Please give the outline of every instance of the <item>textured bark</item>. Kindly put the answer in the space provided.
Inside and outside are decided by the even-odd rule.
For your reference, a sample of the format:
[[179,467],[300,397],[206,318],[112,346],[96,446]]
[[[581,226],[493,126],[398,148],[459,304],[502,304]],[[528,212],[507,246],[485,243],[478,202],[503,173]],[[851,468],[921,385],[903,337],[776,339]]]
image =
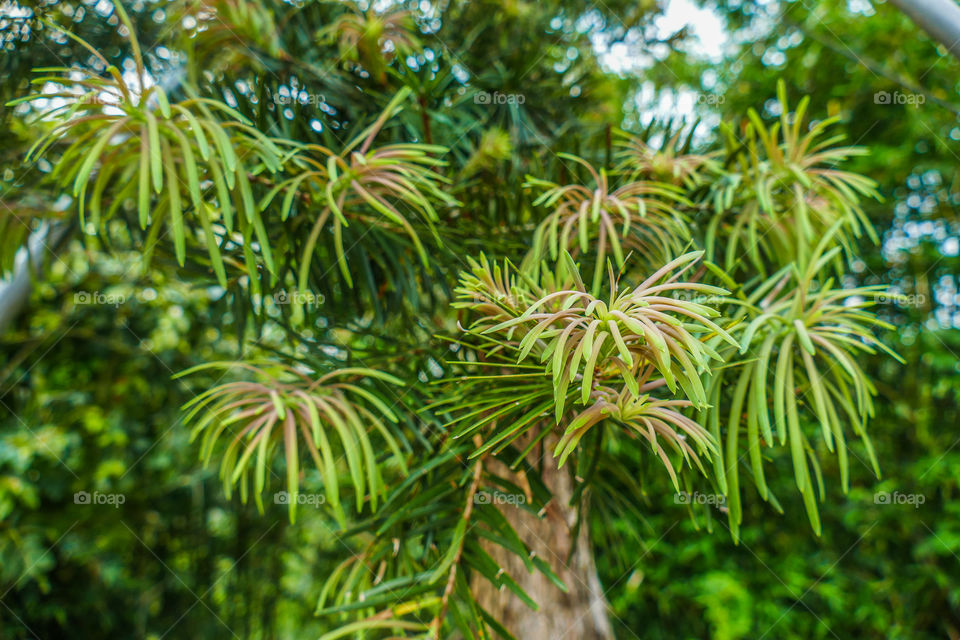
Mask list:
[[[575,486],[566,468],[558,470],[551,454],[557,440],[549,435],[545,440],[546,459],[542,479],[554,496],[541,519],[513,505],[499,505],[501,511],[527,545],[540,557],[550,564],[570,590],[565,594],[538,571],[528,572],[521,559],[497,545],[485,544],[486,550],[541,608],[538,612],[532,610],[507,589],[498,591],[482,578],[475,579],[472,586],[479,604],[497,618],[519,640],[608,640],[614,638],[607,612],[608,607],[597,575],[586,521],[574,543],[572,532],[577,516],[576,510],[568,506]],[[489,464],[489,471],[514,482],[519,486],[525,486],[525,479],[499,462],[494,461]],[[575,544],[575,548],[568,565],[566,560]]]

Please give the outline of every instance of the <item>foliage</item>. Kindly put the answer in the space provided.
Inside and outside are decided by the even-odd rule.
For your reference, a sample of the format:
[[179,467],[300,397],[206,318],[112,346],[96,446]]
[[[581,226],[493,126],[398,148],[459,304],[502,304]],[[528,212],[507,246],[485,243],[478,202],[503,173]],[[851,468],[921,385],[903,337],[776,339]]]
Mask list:
[[[394,376],[370,369],[339,369],[314,377],[287,366],[277,376],[248,363],[237,363],[239,367],[249,370],[264,382],[234,382],[222,384],[198,395],[183,407],[188,412],[185,423],[200,415],[193,431],[193,438],[204,432],[200,457],[209,462],[220,436],[234,435],[222,457],[221,474],[228,497],[233,485],[239,483],[244,500],[247,494],[251,457],[257,453],[254,471],[254,494],[259,510],[263,511],[262,494],[266,488],[268,462],[276,445],[282,440],[286,465],[290,515],[293,522],[298,501],[298,443],[302,434],[310,455],[323,475],[327,501],[341,522],[345,520],[340,502],[336,463],[341,458],[346,458],[356,497],[356,507],[359,512],[368,497],[371,509],[376,510],[378,497],[384,492],[383,478],[364,422],[369,422],[380,434],[402,467],[403,459],[395,438],[390,433],[380,417],[396,422],[396,416],[380,397],[355,383],[364,380],[381,379],[393,384],[402,384]],[[340,444],[335,453],[326,434],[328,430],[339,435]],[[213,365],[200,365],[187,373]],[[361,404],[358,400],[367,402],[373,410]],[[365,472],[368,476],[369,488],[364,479]]]
[[[818,80],[800,84],[795,67],[774,72],[748,51],[749,74],[732,57],[718,63],[731,90],[715,132],[664,121],[641,127],[628,103],[638,82],[603,70],[590,43],[654,41],[655,3],[558,1],[361,4],[231,0],[158,6],[120,4],[76,17],[83,4],[30,5],[9,63],[15,72],[3,117],[16,134],[2,156],[28,159],[37,168],[8,180],[17,202],[0,221],[8,232],[0,260],[8,269],[28,234],[48,224],[70,236],[69,260],[99,265],[126,254],[132,265],[111,272],[117,286],[178,297],[177,309],[131,305],[144,325],[176,319],[191,339],[138,340],[104,323],[105,307],[64,311],[49,295],[82,285],[54,270],[16,330],[33,336],[35,318],[73,318],[139,355],[117,371],[97,359],[102,395],[46,406],[30,397],[84,381],[35,379],[45,368],[81,372],[74,350],[53,350],[49,366],[11,355],[18,401],[5,420],[1,516],[8,564],[3,635],[62,634],[84,611],[40,608],[39,592],[79,584],[70,572],[108,557],[111,566],[96,596],[120,610],[90,634],[133,628],[144,638],[183,624],[192,634],[218,635],[223,625],[247,637],[510,637],[499,612],[480,603],[483,590],[507,592],[534,611],[552,606],[524,588],[535,573],[563,592],[562,561],[533,553],[528,536],[489,495],[523,496],[519,510],[536,518],[559,506],[577,514],[573,535],[589,536],[616,618],[655,637],[760,637],[767,628],[798,638],[830,635],[795,612],[809,591],[851,637],[863,623],[876,635],[911,627],[954,630],[958,595],[942,578],[957,536],[949,518],[919,531],[861,501],[881,467],[902,479],[918,471],[899,449],[906,414],[922,426],[909,454],[938,446],[949,469],[955,460],[931,416],[956,414],[949,362],[923,362],[927,316],[875,306],[888,298],[887,276],[866,276],[887,246],[879,195],[895,183],[883,161],[827,130],[864,133],[835,113]],[[874,578],[896,572],[936,597],[931,609],[897,603],[876,622],[860,611],[842,619],[857,573],[820,581],[856,546],[858,572]],[[151,490],[93,526],[93,540],[68,525],[80,507],[64,503],[71,490],[110,489],[133,495],[132,486]],[[678,48],[679,35],[647,75],[665,89],[700,79],[701,64]],[[177,600],[166,582],[151,593],[157,570],[116,563],[132,546],[171,571],[193,597]],[[112,439],[88,442],[89,421],[70,431],[72,411],[95,417],[117,402]],[[907,534],[893,544],[934,569],[896,568],[873,529]],[[711,504],[689,503],[690,524],[677,525],[679,497],[708,487],[726,513],[726,526]],[[183,524],[176,504],[152,510],[148,502],[187,489],[203,497]],[[761,5],[722,3],[734,26],[750,27]],[[925,414],[919,417],[896,388],[904,365]],[[176,441],[149,428],[131,448],[155,409],[175,425]],[[213,475],[185,457],[218,460],[223,490],[206,491]],[[31,90],[26,60],[51,44],[65,61],[40,54]],[[781,567],[787,579],[771,586],[756,562]],[[286,491],[286,505],[262,500],[275,478]],[[562,496],[548,479],[556,472],[570,478],[574,493]],[[215,619],[176,616],[199,600]],[[937,469],[945,509],[955,483]],[[117,459],[93,466],[106,441]],[[816,534],[793,524],[803,508]],[[155,387],[162,392],[149,407],[136,402]],[[265,617],[273,602],[293,603],[283,613]],[[787,94],[810,94],[791,112]],[[675,63],[678,76],[662,82],[663,67]],[[519,572],[494,559],[515,556]],[[260,516],[245,505],[251,490]],[[164,530],[154,510],[172,519]]]
[[546,206],[550,212],[537,229],[530,258],[535,264],[545,256],[547,246],[553,260],[557,259],[559,247],[576,255],[593,253],[594,269],[593,290],[597,290],[606,262],[608,241],[618,269],[624,269],[625,250],[644,257],[646,266],[661,265],[681,250],[688,234],[686,221],[674,205],[685,203],[682,193],[666,184],[641,181],[629,182],[612,190],[604,168],[598,172],[584,160],[564,154],[557,154],[561,158],[586,166],[593,179],[593,188],[579,184],[562,186],[529,176],[526,186],[540,188],[544,193],[533,202],[533,206]]

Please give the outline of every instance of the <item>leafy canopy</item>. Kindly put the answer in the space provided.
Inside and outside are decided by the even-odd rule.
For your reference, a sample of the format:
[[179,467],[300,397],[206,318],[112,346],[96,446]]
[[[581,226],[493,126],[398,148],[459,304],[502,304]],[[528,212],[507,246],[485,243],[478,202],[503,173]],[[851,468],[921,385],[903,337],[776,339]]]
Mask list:
[[[566,590],[550,561],[536,556],[498,505],[477,501],[485,491],[498,489],[526,497],[522,508],[539,515],[555,498],[533,461],[538,445],[551,444],[548,459],[575,477],[574,507],[582,508],[594,475],[578,472],[611,465],[615,450],[645,442],[677,490],[705,482],[727,497],[730,531],[736,540],[743,517],[741,479],[779,510],[765,475],[785,452],[814,530],[820,532],[818,504],[825,494],[820,459],[836,455],[844,492],[850,484],[848,430],[852,430],[876,474],[880,470],[866,431],[876,390],[856,360],[859,352],[889,351],[873,334],[886,325],[869,310],[882,288],[839,285],[861,234],[876,240],[859,200],[877,196],[871,180],[835,166],[865,151],[823,137],[831,121],[805,125],[806,100],[792,113],[780,86],[780,121],[768,125],[752,110],[742,125],[724,123],[720,148],[669,131],[617,132],[622,142],[615,158],[609,142],[614,121],[604,123],[607,142],[569,154],[581,132],[550,131],[551,147],[536,141],[550,116],[522,102],[481,118],[477,91],[492,80],[520,83],[501,68],[470,78],[437,51],[417,62],[425,44],[407,14],[341,7],[314,37],[318,46],[336,47],[356,82],[328,85],[362,105],[307,129],[294,129],[273,85],[235,95],[237,65],[166,88],[150,76],[135,26],[117,1],[137,74],[132,83],[94,47],[68,34],[92,54],[86,67],[39,70],[40,92],[20,98],[39,136],[28,158],[54,160],[49,182],[69,191],[78,221],[107,240],[119,227],[147,264],[155,249],[174,256],[176,273],[200,285],[218,285],[231,300],[241,345],[249,317],[261,336],[274,332],[287,337],[287,347],[232,364],[210,363],[187,373],[223,368],[236,380],[213,382],[183,409],[205,463],[218,456],[224,488],[262,505],[273,477],[284,478],[292,521],[302,491],[323,490],[324,509],[356,552],[327,575],[317,607],[335,638],[363,632],[466,637],[510,636],[495,614],[478,605],[478,584],[507,589],[532,608],[540,607],[490,554],[498,546]],[[217,28],[187,49],[196,58],[221,55],[225,64],[250,55]],[[247,2],[217,2],[212,9],[234,26],[274,24],[271,14]],[[318,77],[317,67],[262,36],[257,42],[267,59]],[[287,288],[316,302],[287,304]],[[283,90],[301,96],[300,80],[291,75]],[[501,466],[522,472],[525,486],[500,471]]]

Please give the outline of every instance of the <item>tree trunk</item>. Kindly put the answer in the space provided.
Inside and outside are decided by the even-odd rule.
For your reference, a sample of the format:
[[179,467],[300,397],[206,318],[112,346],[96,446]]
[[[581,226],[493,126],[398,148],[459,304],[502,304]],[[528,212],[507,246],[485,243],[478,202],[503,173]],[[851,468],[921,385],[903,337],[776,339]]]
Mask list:
[[[568,506],[574,490],[574,483],[567,469],[558,470],[551,454],[558,439],[553,434],[545,439],[537,457],[544,456],[542,480],[554,495],[541,519],[511,503],[498,505],[505,517],[528,546],[551,566],[570,591],[565,594],[537,570],[530,574],[519,557],[497,545],[486,543],[484,548],[492,557],[540,607],[539,611],[532,610],[508,589],[497,590],[483,578],[474,579],[472,587],[479,604],[494,616],[519,640],[611,640],[613,635],[603,591],[597,575],[586,521],[582,526],[575,543],[572,536],[577,517],[576,509]],[[487,463],[489,471],[522,487],[526,484],[522,475],[512,471],[497,460]],[[530,460],[539,467],[539,460]]]

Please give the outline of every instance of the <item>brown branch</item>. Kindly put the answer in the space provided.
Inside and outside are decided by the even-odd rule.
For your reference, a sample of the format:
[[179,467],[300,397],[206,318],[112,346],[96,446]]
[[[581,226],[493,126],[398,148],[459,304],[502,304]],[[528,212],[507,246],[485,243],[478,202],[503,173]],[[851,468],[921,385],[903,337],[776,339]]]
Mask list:
[[[454,589],[458,566],[466,541],[466,532],[455,555],[441,600],[441,607],[437,615],[431,623],[434,640],[439,640],[442,622],[447,612],[450,597]],[[479,487],[483,466],[483,456],[475,464],[472,481],[468,491],[462,518],[468,525],[475,504],[474,497]],[[478,447],[482,445],[482,439],[478,434],[474,439],[474,444]]]
[[421,116],[424,132],[424,137],[427,144],[432,144],[431,124],[429,115],[427,109],[426,98],[423,96],[419,96],[418,101],[420,106]]

